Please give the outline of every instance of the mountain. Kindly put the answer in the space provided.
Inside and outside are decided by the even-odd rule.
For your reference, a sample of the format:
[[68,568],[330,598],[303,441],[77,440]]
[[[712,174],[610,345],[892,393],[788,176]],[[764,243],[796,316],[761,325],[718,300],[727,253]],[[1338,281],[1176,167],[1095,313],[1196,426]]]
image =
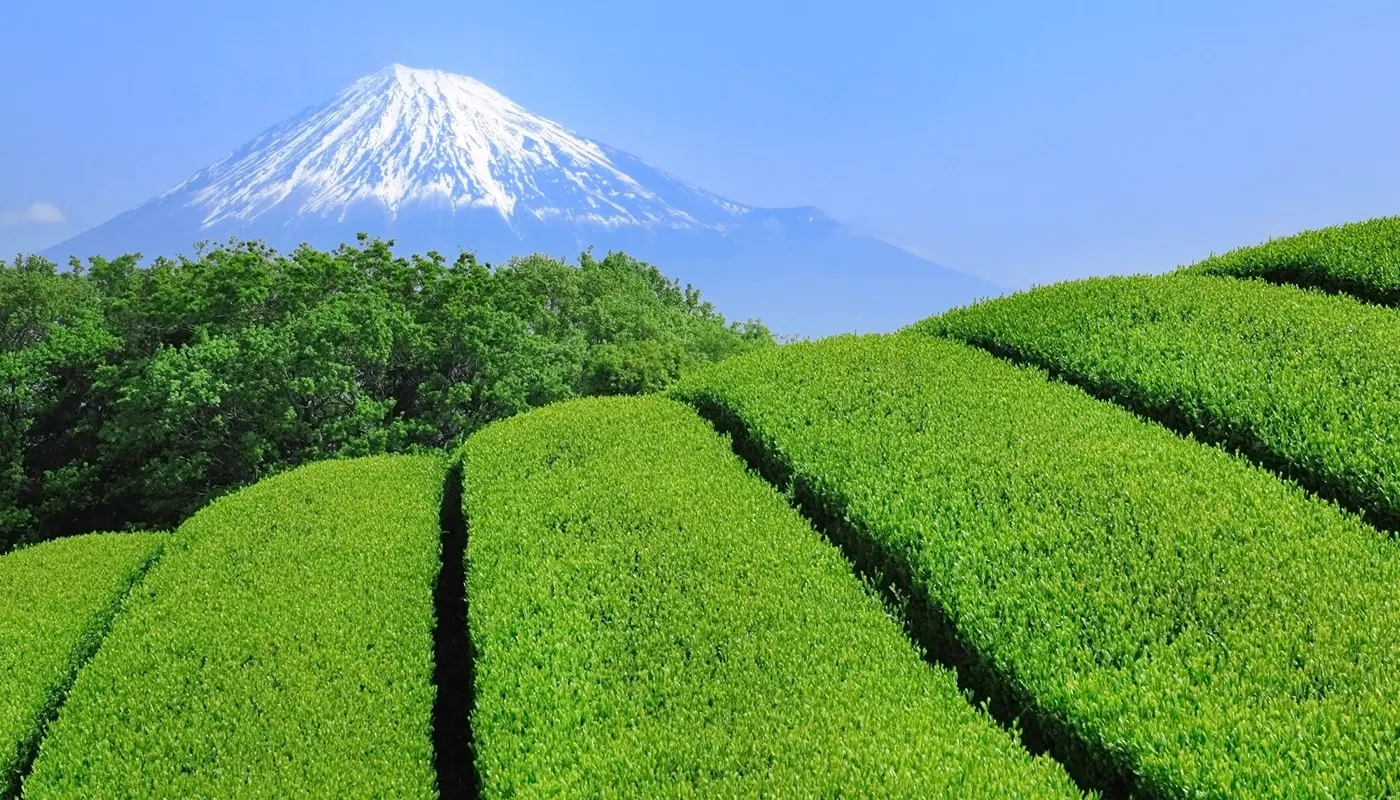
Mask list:
[[332,99],[278,125],[156,197],[43,253],[54,260],[141,251],[147,257],[191,252],[196,241],[259,238],[284,251],[304,242],[323,249],[354,240],[358,231],[396,240],[398,253],[437,250],[450,258],[464,248],[493,263],[532,252],[572,258],[591,245],[598,253],[619,249],[657,265],[666,275],[695,285],[730,318],[760,317],[777,332],[819,336],[847,330],[883,331],[1002,290],[984,281],[934,264],[894,246],[856,233],[814,208],[758,208],[731,201],[686,183],[630,155],[584,137],[528,111],[482,83],[465,76],[394,65],[359,80]]

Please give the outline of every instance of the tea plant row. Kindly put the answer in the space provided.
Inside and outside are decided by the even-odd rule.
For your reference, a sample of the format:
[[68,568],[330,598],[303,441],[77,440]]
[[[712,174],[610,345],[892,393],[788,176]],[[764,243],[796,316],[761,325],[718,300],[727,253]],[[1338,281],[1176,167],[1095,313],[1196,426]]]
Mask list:
[[124,534],[108,533],[71,537],[24,548],[0,557],[0,798],[18,796],[20,772],[33,756],[46,726],[81,667],[96,650],[131,587],[158,554],[166,535],[155,533]]
[[951,312],[919,323],[913,330],[946,335],[1050,369],[1101,396],[1110,397],[1200,438],[1239,450],[1390,527],[1400,524],[1400,313],[1339,296],[1260,282],[1181,274],[1167,277],[1102,278],[1059,284]]
[[1188,272],[1258,278],[1319,287],[1347,293],[1369,301],[1387,305],[1400,305],[1400,217],[1388,217],[1308,231],[1216,255],[1184,268]]
[[735,457],[721,437],[689,408],[663,398],[578,400],[494,424],[473,436],[465,446],[468,612],[477,670],[473,728],[484,797],[816,797],[1069,797],[1078,792],[1058,764],[1029,755],[1016,740],[963,698],[950,671],[927,666],[876,597],[862,586],[841,554]]
[[911,334],[808,342],[726,361],[679,385],[675,396],[741,420],[751,441],[806,482],[841,519],[908,570],[914,589],[944,613],[977,658],[972,672],[991,676],[993,695],[1022,703],[1063,759],[1083,758],[1106,776],[1125,776],[1144,797],[1377,797],[1400,792],[1400,605],[1400,550],[1383,534],[1233,455],[1189,441],[1074,388],[962,344]]
[[439,456],[388,456],[318,463],[280,475],[213,502],[180,527],[159,563],[134,592],[98,653],[80,674],[23,787],[26,800],[84,797],[436,797],[432,744],[434,587],[439,565],[439,507],[446,467]]

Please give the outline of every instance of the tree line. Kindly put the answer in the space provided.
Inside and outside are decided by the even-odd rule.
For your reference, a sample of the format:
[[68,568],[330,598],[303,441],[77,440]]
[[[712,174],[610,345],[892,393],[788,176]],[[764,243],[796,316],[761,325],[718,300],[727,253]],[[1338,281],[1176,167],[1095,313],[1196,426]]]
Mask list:
[[576,264],[535,254],[492,267],[466,252],[450,263],[440,254],[397,256],[392,242],[363,236],[328,253],[305,246],[283,255],[257,241],[237,241],[140,267],[141,254],[70,262],[68,270],[33,254],[0,264],[0,553],[22,542],[88,531],[172,527],[218,495],[310,460],[451,447],[490,421],[569,397],[653,392],[700,365],[775,342],[771,332],[758,321],[728,323],[692,286],[681,287],[650,265],[618,252],[601,259],[582,253]]

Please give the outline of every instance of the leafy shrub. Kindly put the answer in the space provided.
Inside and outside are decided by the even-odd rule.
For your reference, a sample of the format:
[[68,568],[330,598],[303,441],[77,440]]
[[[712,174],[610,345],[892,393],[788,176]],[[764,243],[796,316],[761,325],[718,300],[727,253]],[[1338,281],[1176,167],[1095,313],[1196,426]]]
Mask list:
[[1387,305],[1400,305],[1400,217],[1386,217],[1309,231],[1212,256],[1183,269],[1192,272],[1240,277],[1256,277],[1278,282],[1292,283],[1348,293],[1360,298]]
[[283,474],[210,504],[178,530],[159,564],[136,591],[94,660],[81,673],[24,786],[25,798],[120,797],[435,797],[430,721],[433,702],[433,590],[439,566],[439,509],[446,466],[438,456],[380,456],[323,462]]
[[737,460],[720,437],[688,408],[660,397],[578,400],[491,425],[469,439],[464,450],[469,628],[477,656],[474,729],[484,796],[598,797],[721,796],[1021,797],[1074,796],[1074,786],[1057,764],[1030,755],[961,696],[951,671],[927,667],[876,598],[862,589],[841,555]]
[[974,674],[991,675],[996,693],[1023,705],[1063,758],[1077,753],[1131,779],[1138,797],[1379,797],[1400,791],[1400,606],[1400,550],[1378,531],[1219,449],[1201,446],[1076,389],[961,344],[908,333],[882,337],[842,337],[738,357],[681,382],[672,392],[718,418],[737,417],[751,440],[878,548],[907,569],[913,586],[944,614],[975,655]]
[[48,722],[57,709],[81,666],[97,649],[129,589],[158,554],[165,534],[87,534],[39,544],[0,557],[0,690],[0,797],[18,796],[20,772],[31,759]]
[[1391,310],[1290,286],[1182,274],[1163,278],[1106,278],[1060,284],[955,311],[919,323],[914,330],[946,335],[1050,369],[1100,396],[1109,397],[1202,439],[1238,450],[1389,527],[1400,525],[1400,315]]

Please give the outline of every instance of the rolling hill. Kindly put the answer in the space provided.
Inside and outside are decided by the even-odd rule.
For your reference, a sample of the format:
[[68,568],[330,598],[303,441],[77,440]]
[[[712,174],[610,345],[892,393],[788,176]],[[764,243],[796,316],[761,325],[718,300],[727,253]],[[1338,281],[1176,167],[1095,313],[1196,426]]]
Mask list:
[[[335,459],[297,468],[215,501],[167,536],[85,535],[0,555],[0,586],[20,587],[33,614],[54,614],[54,628],[14,626],[36,669],[0,673],[0,709],[19,709],[3,733],[25,798],[240,796],[376,797],[810,796],[931,797],[1385,797],[1400,791],[1400,545],[1392,535],[1397,447],[1390,422],[1400,311],[1341,294],[1386,253],[1348,241],[1375,228],[1353,227],[1228,255],[1254,274],[1223,274],[1217,257],[1164,276],[1099,279],[1050,286],[929,318],[895,334],[843,336],[747,351],[685,376],[662,394],[569,400],[489,424],[451,453]],[[44,601],[59,545],[74,562],[72,601]],[[1310,278],[1297,287],[1298,261],[1274,269],[1268,258],[1307,246]],[[94,656],[74,644],[100,639]]]

